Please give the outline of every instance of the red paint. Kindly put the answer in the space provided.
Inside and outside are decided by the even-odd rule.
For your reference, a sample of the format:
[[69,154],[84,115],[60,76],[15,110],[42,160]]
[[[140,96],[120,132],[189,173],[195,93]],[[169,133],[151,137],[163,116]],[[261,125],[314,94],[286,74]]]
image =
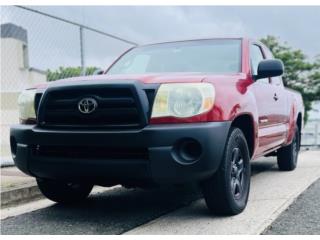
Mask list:
[[[242,115],[247,115],[251,117],[252,121],[247,123],[254,125],[254,157],[261,156],[282,146],[289,144],[292,140],[297,119],[299,112],[303,116],[303,103],[300,95],[284,88],[282,82],[278,86],[271,78],[269,84],[264,84],[259,81],[254,81],[252,77],[250,61],[250,44],[257,44],[262,48],[264,57],[266,57],[266,47],[259,42],[243,39],[242,42],[242,58],[241,73],[224,75],[213,75],[193,73],[181,73],[130,75],[105,75],[80,77],[65,79],[51,83],[49,84],[56,85],[64,84],[67,82],[74,81],[115,80],[119,81],[132,79],[141,81],[146,84],[157,83],[170,83],[207,82],[214,85],[216,93],[214,107],[209,111],[200,115],[188,118],[184,118],[164,117],[151,119],[151,124],[208,122],[213,121],[232,121]],[[275,93],[279,96],[279,101],[275,101],[273,97]],[[40,85],[39,89],[43,90],[47,86]]]

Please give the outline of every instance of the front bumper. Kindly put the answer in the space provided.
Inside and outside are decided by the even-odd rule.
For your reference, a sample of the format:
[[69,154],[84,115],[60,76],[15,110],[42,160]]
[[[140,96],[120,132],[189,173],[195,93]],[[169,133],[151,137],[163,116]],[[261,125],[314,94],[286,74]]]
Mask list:
[[[17,167],[25,173],[35,177],[61,180],[102,182],[129,183],[133,181],[148,181],[160,184],[183,183],[201,180],[213,174],[219,167],[231,122],[212,122],[206,123],[171,124],[149,125],[140,130],[108,130],[69,130],[45,129],[30,125],[16,125],[11,127],[10,138],[14,161]],[[90,147],[106,148],[129,149],[146,149],[147,154],[143,159],[124,157],[110,156],[106,158],[97,155]],[[44,145],[48,149],[63,146],[66,154],[55,155],[40,155],[34,150]],[[84,156],[75,157],[70,153],[75,146],[88,150]],[[190,141],[197,144],[189,146],[198,146],[195,151],[188,149],[189,145],[183,148],[181,144]],[[188,159],[189,154],[183,154],[184,149],[191,154],[192,159]]]

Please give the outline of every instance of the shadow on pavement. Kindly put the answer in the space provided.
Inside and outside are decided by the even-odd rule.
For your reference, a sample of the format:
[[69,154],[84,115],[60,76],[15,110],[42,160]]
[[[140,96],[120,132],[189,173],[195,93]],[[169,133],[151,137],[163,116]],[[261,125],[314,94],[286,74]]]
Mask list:
[[[148,190],[117,188],[101,193],[90,196],[85,202],[71,205],[64,205],[56,204],[50,207],[23,214],[18,216],[6,219],[1,222],[1,230],[2,234],[120,234],[181,207],[187,206],[194,201],[201,198],[201,194],[197,186],[184,186],[182,187],[171,187],[158,189]],[[267,159],[267,161],[256,161],[252,163],[252,171],[253,175],[265,171],[271,171],[276,161]],[[196,212],[203,216],[211,216],[203,203],[200,210]]]

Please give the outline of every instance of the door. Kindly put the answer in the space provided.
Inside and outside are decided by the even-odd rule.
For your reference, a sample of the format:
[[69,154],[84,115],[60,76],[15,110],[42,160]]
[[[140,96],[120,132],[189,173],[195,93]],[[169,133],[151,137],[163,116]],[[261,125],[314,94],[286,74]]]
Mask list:
[[[287,94],[283,84],[282,77],[280,76],[276,76],[278,77],[272,77],[270,80],[274,93],[275,108],[274,111],[271,116],[272,120],[277,126],[278,133],[278,137],[277,141],[281,144],[286,140],[288,128],[289,118],[289,113],[290,109],[288,109],[287,96]],[[265,48],[263,48],[265,55],[267,59],[274,59],[273,55],[272,54],[269,49]]]
[[[277,95],[276,87],[272,83],[268,77],[264,79],[260,79],[255,82],[252,89],[255,96],[258,109],[258,135],[259,143],[258,154],[262,154],[267,151],[274,148],[279,145],[284,141],[283,134],[286,130],[284,125],[280,124],[279,120],[276,116],[276,113],[279,112],[279,97],[281,97]],[[252,44],[250,48],[250,52],[251,70],[253,75],[257,75],[258,65],[265,57],[262,47],[257,44]]]
[[290,109],[288,109],[287,105],[287,94],[283,85],[281,77],[273,77],[271,80],[271,84],[273,88],[274,94],[275,108],[273,113],[271,117],[272,117],[273,121],[277,124],[279,137],[278,136],[279,145],[283,143],[285,140],[287,135],[289,119],[289,113]]

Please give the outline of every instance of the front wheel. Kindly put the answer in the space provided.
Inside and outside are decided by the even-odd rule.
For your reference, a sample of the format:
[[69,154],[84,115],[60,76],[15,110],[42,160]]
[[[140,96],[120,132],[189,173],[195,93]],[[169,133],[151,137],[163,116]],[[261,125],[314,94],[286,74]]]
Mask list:
[[84,184],[70,183],[51,180],[43,179],[37,179],[37,183],[40,190],[44,196],[51,200],[55,202],[62,203],[69,203],[81,201],[87,198],[91,191],[93,187],[93,185],[89,184]]
[[243,133],[239,128],[231,128],[224,152],[223,158],[219,168],[215,175],[203,183],[202,187],[205,200],[208,207],[213,213],[223,215],[235,215],[241,213],[246,207],[248,199],[250,186],[250,176],[251,172],[250,167],[250,158],[247,143]]

